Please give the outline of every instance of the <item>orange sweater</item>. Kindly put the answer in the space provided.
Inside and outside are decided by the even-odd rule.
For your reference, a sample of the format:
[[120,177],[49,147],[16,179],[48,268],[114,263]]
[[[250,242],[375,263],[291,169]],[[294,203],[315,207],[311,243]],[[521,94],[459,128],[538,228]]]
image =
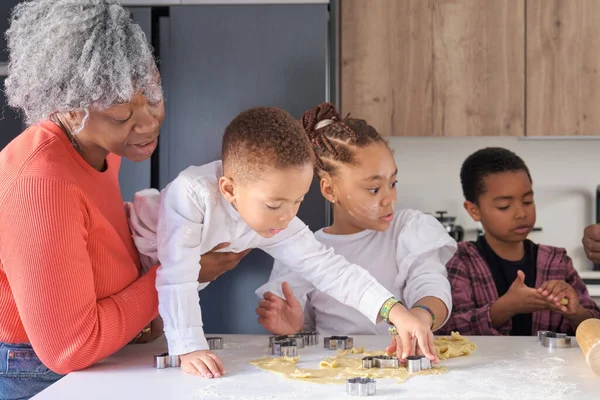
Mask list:
[[119,157],[111,154],[107,157],[108,170],[99,172],[88,165],[72,146],[65,134],[52,121],[28,128],[0,152],[0,341],[12,343],[31,343],[40,360],[51,370],[62,374],[87,367],[115,352],[137,335],[157,314],[157,296],[155,286],[156,268],[139,278],[139,256],[130,235],[118,182]]

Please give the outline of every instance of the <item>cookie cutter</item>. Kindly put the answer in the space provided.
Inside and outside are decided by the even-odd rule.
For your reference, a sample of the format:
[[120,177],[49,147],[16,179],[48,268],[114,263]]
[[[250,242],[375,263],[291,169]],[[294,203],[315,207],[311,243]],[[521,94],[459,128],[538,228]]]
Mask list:
[[538,331],[538,340],[542,339],[541,340],[541,344],[545,347],[550,349],[561,348],[571,348],[571,338],[567,334],[551,332],[552,331]]
[[287,339],[289,337],[285,335],[272,335],[274,336],[269,336],[269,347],[271,347],[272,348],[274,341],[282,341]]
[[324,338],[324,348],[331,350],[344,350],[353,348],[353,338],[346,336],[332,336]]
[[317,333],[313,331],[302,331],[297,334],[302,336],[304,340],[304,345],[307,346],[312,346],[317,345],[319,341],[318,338],[318,333]]
[[179,356],[175,355],[172,356],[167,353],[161,353],[163,354],[158,354],[154,356],[154,367],[158,369],[162,369],[172,367],[180,367],[180,360]]
[[304,336],[298,333],[299,334],[291,335],[287,336],[288,339],[293,341],[295,342],[297,347],[299,348],[303,348],[305,347],[305,343]]
[[538,340],[540,342],[541,342],[543,337],[548,333],[554,333],[550,331],[541,330],[537,332]]
[[376,394],[376,380],[371,378],[365,378],[358,377],[354,378],[347,379],[346,384],[346,393],[351,396],[371,396]]
[[412,356],[408,356],[406,359],[406,367],[409,372],[418,372],[422,370],[427,370],[432,368],[431,363],[429,359],[422,355],[416,355]]
[[277,356],[286,357],[294,357],[298,356],[298,348],[295,342],[291,340],[287,339],[286,340],[276,341],[273,342],[272,350],[272,354]]
[[273,352],[274,343],[279,342],[286,341],[290,341],[298,348],[304,348],[305,344],[304,337],[297,334],[295,335],[278,335],[270,336],[269,339],[269,346]]
[[221,337],[207,337],[206,339],[208,343],[210,351],[211,350],[219,350],[223,349],[223,338]]
[[363,369],[378,368],[395,368],[395,369],[399,368],[399,362],[398,358],[389,356],[385,356],[367,356],[362,359],[362,365]]

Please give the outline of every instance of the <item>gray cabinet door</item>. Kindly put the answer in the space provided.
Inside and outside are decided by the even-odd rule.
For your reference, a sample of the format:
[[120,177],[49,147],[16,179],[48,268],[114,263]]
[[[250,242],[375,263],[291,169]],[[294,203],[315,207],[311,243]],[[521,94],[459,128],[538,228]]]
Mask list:
[[[303,112],[326,99],[328,9],[326,4],[310,5],[231,5],[171,6],[167,35],[162,35],[160,50],[167,111],[160,142],[160,180],[162,188],[187,166],[204,164],[220,158],[221,140],[224,128],[237,113],[254,106],[269,105],[281,107],[299,118]],[[236,270],[226,273],[201,292],[201,299],[205,329],[209,333],[264,333],[256,321],[255,309],[258,300],[253,291],[267,281],[272,265],[272,259],[262,252],[254,251],[243,260]],[[314,230],[324,227],[326,206],[316,184],[311,190],[298,215]]]
[[14,6],[22,0],[4,0],[0,2],[0,44],[1,48],[0,55],[0,106],[2,107],[0,117],[0,151],[9,143],[24,130],[25,126],[23,120],[23,116],[18,112],[10,108],[7,104],[4,89],[4,82],[6,78],[7,69],[8,53],[6,40],[4,35],[9,26],[10,13]]
[[[150,187],[151,164],[150,159],[140,162],[134,162],[123,158],[119,174],[119,178],[121,191],[124,201],[132,201],[135,193],[141,189],[145,189]],[[151,32],[152,24],[150,7],[129,7],[133,19],[141,26],[144,31],[149,42],[151,41]]]
[[0,30],[1,34],[0,39],[0,47],[2,51],[0,53],[0,62],[4,62],[8,61],[7,43],[4,35],[9,26],[11,11],[18,3],[22,2],[22,0],[2,0],[0,3]]

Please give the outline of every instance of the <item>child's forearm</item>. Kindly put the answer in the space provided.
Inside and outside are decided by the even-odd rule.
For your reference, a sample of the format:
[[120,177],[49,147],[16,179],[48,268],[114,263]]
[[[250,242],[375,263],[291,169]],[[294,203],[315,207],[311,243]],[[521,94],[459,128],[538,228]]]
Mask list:
[[494,329],[498,329],[503,326],[515,315],[512,310],[510,305],[507,300],[506,296],[502,296],[494,303],[492,305],[490,309],[490,316]]
[[[432,296],[428,296],[419,300],[418,302],[414,304],[412,309],[418,312],[424,316],[431,318],[429,325],[433,322],[432,331],[435,331],[437,329],[445,322],[448,315],[448,310],[444,302],[438,298]],[[436,321],[432,321],[432,317],[427,310],[416,306],[424,306],[430,309],[435,316],[435,320]],[[420,309],[422,313],[419,311]]]

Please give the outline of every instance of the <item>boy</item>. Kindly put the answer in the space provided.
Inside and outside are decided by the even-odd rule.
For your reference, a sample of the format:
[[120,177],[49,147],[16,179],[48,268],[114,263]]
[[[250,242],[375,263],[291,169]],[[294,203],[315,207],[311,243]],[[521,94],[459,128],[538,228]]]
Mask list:
[[485,148],[474,153],[465,160],[460,173],[463,192],[465,198],[464,207],[474,221],[481,223],[486,233],[475,242],[461,242],[456,255],[447,263],[448,277],[452,286],[453,300],[453,310],[449,320],[442,330],[446,333],[457,331],[464,335],[536,335],[538,330],[544,330],[573,334],[583,319],[600,317],[600,311],[590,297],[585,286],[573,266],[564,249],[537,244],[527,239],[536,221],[536,213],[530,173],[522,159],[512,152],[502,148]]
[[[295,217],[299,207],[312,182],[314,154],[301,124],[285,111],[272,107],[260,107],[241,112],[225,129],[222,146],[222,161],[187,168],[159,194],[156,190],[147,190],[138,194],[129,210],[133,237],[140,252],[161,264],[157,272],[157,287],[159,298],[159,311],[163,319],[170,355],[180,355],[182,369],[186,372],[211,378],[220,376],[225,369],[217,356],[209,351],[203,332],[197,280],[202,261],[200,256],[224,241],[231,244],[224,251],[240,252],[250,248],[259,248],[288,265],[321,290],[341,302],[359,310],[374,323],[384,319],[397,327],[396,339],[398,354],[404,358],[411,352],[409,343],[416,337],[425,356],[437,362],[432,334],[428,326],[416,318],[364,269],[348,262],[318,242],[305,224]],[[276,321],[285,322],[285,313],[274,311],[265,316],[276,326]],[[290,287],[284,284],[284,291],[288,292]]]

